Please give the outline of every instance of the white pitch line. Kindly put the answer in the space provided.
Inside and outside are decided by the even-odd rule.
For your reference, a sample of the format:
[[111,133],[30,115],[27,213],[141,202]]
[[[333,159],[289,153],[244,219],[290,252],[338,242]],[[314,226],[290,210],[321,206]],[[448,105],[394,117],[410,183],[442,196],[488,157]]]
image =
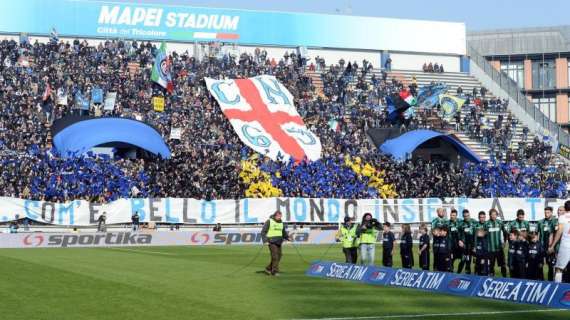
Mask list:
[[123,248],[119,248],[109,247],[109,249],[121,251],[127,251],[145,253],[150,253],[166,255],[170,255],[173,256],[178,254],[163,252],[155,251],[143,250],[133,249]]
[[295,318],[289,320],[369,320],[396,319],[415,318],[434,317],[462,316],[498,315],[501,314],[539,313],[540,312],[546,313],[553,312],[570,311],[566,309],[536,309],[534,310],[525,310],[503,311],[472,312],[460,313],[448,313],[426,314],[397,315],[377,316],[351,317],[338,317],[316,318]]

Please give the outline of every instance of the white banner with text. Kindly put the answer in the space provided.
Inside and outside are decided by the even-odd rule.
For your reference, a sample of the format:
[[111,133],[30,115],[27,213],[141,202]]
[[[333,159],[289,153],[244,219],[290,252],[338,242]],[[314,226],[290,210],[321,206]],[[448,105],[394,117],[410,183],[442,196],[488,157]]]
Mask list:
[[256,224],[265,222],[271,214],[278,210],[283,212],[285,222],[310,223],[340,223],[346,215],[353,217],[358,221],[364,213],[369,212],[378,220],[394,223],[407,223],[430,222],[436,215],[436,208],[446,207],[448,214],[451,208],[458,209],[460,218],[463,209],[468,209],[474,218],[479,211],[488,211],[492,208],[498,209],[501,220],[515,220],[517,209],[523,209],[526,214],[526,219],[531,221],[543,218],[543,211],[546,206],[553,206],[555,213],[559,206],[563,205],[564,200],[558,199],[530,198],[498,198],[480,199],[458,198],[439,199],[435,198],[413,199],[366,199],[356,200],[321,198],[275,198],[224,200],[214,200],[210,201],[186,198],[141,198],[123,199],[103,204],[99,204],[81,200],[63,203],[59,203],[4,197],[0,197],[0,222],[26,218],[39,222],[57,225],[79,226],[96,225],[101,215],[105,213],[107,224],[120,224],[131,223],[131,216],[137,212],[141,222],[149,222],[175,224]]

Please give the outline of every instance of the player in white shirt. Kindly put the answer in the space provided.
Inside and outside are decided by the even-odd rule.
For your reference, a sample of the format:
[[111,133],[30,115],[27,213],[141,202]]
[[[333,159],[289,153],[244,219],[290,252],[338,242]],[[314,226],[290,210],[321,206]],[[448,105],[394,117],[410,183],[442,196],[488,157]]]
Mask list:
[[563,272],[570,260],[570,200],[565,202],[564,207],[565,213],[559,216],[558,223],[558,229],[555,236],[554,240],[548,251],[553,252],[556,245],[560,240],[560,246],[555,267],[555,274],[554,281],[559,283],[562,282],[562,278]]

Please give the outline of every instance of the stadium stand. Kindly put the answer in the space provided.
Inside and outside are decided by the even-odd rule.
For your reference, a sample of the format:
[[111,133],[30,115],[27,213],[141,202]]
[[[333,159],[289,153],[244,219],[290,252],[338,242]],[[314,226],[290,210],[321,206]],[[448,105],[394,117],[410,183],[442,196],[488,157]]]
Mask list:
[[[79,39],[70,41],[24,44],[5,40],[0,43],[0,160],[3,168],[0,183],[3,196],[59,201],[82,199],[104,202],[123,197],[187,197],[211,199],[280,196],[351,198],[441,197],[536,196],[561,198],[566,196],[567,170],[553,159],[548,143],[528,133],[524,140],[522,128],[510,114],[506,113],[501,99],[492,97],[490,92],[481,97],[481,86],[474,78],[462,73],[383,72],[366,61],[341,64],[318,58],[319,66],[307,64],[307,60],[292,53],[276,60],[257,50],[252,54],[195,57],[187,53],[171,52],[174,93],[168,94],[150,80],[152,64],[158,49],[152,43],[108,40],[95,45]],[[257,155],[243,145],[206,89],[203,77],[222,78],[252,77],[261,74],[275,75],[294,95],[297,109],[309,127],[322,141],[323,159],[313,162],[277,162]],[[54,121],[70,115],[132,118],[154,126],[167,142],[172,158],[116,159],[91,153],[72,159],[63,159],[52,146],[50,128]],[[400,163],[381,154],[366,135],[368,128],[400,127],[404,131],[419,128],[434,128],[451,132],[490,162],[460,167],[446,160],[410,159]],[[460,124],[442,119],[435,111],[419,111],[404,125],[390,121],[386,109],[386,97],[411,85],[413,92],[434,82],[445,82],[453,94],[461,87],[468,102],[460,114]],[[97,90],[117,93],[116,104],[112,110],[105,110],[103,102],[83,104]],[[153,111],[151,97],[165,97],[167,108],[164,112]],[[180,139],[171,139],[172,129],[183,129]],[[522,153],[518,149],[521,141],[528,141]]]

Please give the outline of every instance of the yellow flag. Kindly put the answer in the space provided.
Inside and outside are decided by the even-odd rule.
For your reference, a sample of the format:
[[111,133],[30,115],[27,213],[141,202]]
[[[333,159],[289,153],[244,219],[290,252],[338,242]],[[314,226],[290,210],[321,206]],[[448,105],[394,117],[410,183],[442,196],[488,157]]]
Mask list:
[[454,96],[447,94],[441,94],[439,97],[439,101],[441,108],[442,113],[442,117],[446,118],[450,118],[454,116],[457,111],[458,113],[465,102],[465,99],[458,98]]
[[164,97],[160,96],[156,96],[152,98],[152,100],[154,111],[161,112],[163,112],[165,107],[165,101]]

